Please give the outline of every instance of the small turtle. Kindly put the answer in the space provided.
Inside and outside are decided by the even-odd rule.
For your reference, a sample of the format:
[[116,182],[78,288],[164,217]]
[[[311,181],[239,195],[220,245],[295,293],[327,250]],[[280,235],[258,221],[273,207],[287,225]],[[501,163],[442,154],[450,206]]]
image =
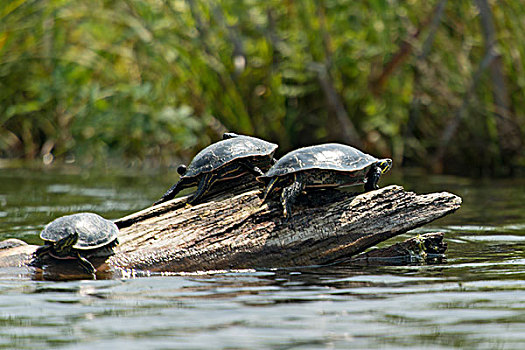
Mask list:
[[251,173],[255,176],[261,176],[275,162],[273,155],[278,146],[274,144],[254,137],[239,135],[232,133],[225,133],[222,140],[211,145],[200,151],[193,159],[188,167],[181,165],[178,167],[177,171],[181,176],[178,182],[171,187],[154,205],[167,201],[175,197],[177,193],[186,188],[197,186],[197,189],[193,195],[187,202],[191,204],[195,203],[205,195],[215,183],[239,177],[247,173]]
[[291,214],[291,208],[297,197],[305,188],[323,188],[349,186],[365,183],[365,192],[378,188],[377,184],[381,174],[387,172],[392,166],[392,159],[378,159],[350,146],[333,143],[324,144],[297,149],[287,154],[274,164],[266,174],[256,179],[266,183],[262,204],[266,202],[272,192],[282,188],[281,201],[285,217]]
[[45,245],[37,249],[35,253],[38,258],[48,255],[58,259],[78,259],[79,263],[85,271],[91,274],[95,273],[96,269],[86,257],[109,256],[113,254],[113,247],[118,244],[117,236],[118,232],[118,228],[113,222],[93,213],[80,213],[61,217],[56,219],[47,225],[40,234],[41,239],[45,241]]

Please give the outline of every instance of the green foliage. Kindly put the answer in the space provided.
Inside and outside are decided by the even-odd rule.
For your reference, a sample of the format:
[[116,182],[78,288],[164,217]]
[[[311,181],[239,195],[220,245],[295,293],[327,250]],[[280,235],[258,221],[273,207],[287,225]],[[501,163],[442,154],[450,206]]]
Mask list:
[[[117,156],[132,159],[153,158],[165,162],[173,156],[188,156],[218,137],[226,129],[279,141],[282,151],[314,142],[337,141],[361,145],[366,151],[425,166],[432,163],[444,131],[467,96],[468,109],[446,153],[460,169],[464,163],[475,160],[476,167],[485,167],[500,160],[498,132],[493,113],[495,108],[490,77],[484,73],[471,98],[466,95],[472,78],[484,55],[485,46],[479,23],[479,13],[474,2],[449,2],[437,28],[429,26],[438,2],[372,0],[234,1],[119,0],[115,1],[45,0],[13,0],[0,3],[0,156],[35,158],[51,152],[55,157],[75,157],[87,161]],[[524,124],[525,46],[519,42],[524,29],[525,10],[513,1],[493,3],[493,15],[513,112],[520,124]],[[357,131],[357,136],[348,134],[341,123],[349,123]],[[429,51],[424,53],[424,41],[433,37]],[[340,100],[342,108],[329,101],[334,97]],[[391,71],[386,68],[398,59]]]

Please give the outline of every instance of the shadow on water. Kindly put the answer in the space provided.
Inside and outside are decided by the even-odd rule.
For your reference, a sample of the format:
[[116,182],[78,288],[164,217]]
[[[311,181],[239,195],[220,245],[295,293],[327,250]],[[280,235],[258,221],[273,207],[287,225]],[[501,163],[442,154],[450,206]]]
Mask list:
[[[523,207],[525,192],[525,180],[503,180],[477,181],[467,179],[406,174],[402,177],[395,174],[384,179],[382,184],[403,183],[406,189],[418,192],[450,191],[463,197],[462,209],[453,214],[415,231],[445,231],[448,248],[446,262],[430,265],[363,267],[341,266],[254,271],[250,270],[117,279],[52,282],[29,280],[25,270],[13,268],[0,270],[0,348],[34,349],[61,348],[113,348],[142,349],[147,348],[210,349],[429,348],[506,348],[517,349],[525,347],[525,214]],[[39,245],[38,233],[46,223],[57,217],[77,211],[93,211],[112,219],[146,207],[159,197],[174,181],[174,175],[156,174],[127,170],[118,172],[65,170],[34,171],[23,169],[0,170],[1,238],[17,237]],[[415,232],[395,239],[402,241]]]

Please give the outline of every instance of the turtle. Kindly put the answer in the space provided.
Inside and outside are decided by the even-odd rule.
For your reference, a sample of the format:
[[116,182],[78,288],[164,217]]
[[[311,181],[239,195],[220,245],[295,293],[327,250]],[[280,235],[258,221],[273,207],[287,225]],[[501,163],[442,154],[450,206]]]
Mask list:
[[93,274],[97,271],[92,264],[86,257],[90,257],[109,256],[113,254],[113,247],[118,244],[118,228],[113,222],[93,213],[79,213],[60,217],[47,224],[40,234],[40,238],[46,243],[35,252],[36,256],[40,258],[46,255],[59,259],[77,259],[81,267],[89,274]]
[[282,188],[281,201],[285,218],[291,215],[291,208],[297,197],[302,191],[308,188],[324,188],[350,186],[364,184],[365,191],[370,191],[378,188],[378,182],[380,175],[387,172],[392,166],[392,159],[378,159],[355,148],[347,145],[335,143],[323,144],[300,148],[285,155],[270,168],[264,175],[257,177],[257,180],[265,183],[266,187],[264,191],[262,205],[266,202],[272,193]]
[[232,133],[225,133],[222,140],[212,144],[199,152],[193,159],[187,168],[185,165],[180,165],[177,170],[180,176],[179,181],[172,186],[154,205],[160,204],[173,198],[182,190],[190,187],[197,186],[197,189],[188,201],[189,204],[195,204],[206,194],[215,183],[236,178],[250,172],[255,176],[260,176],[276,162],[272,155],[279,146],[258,138]]

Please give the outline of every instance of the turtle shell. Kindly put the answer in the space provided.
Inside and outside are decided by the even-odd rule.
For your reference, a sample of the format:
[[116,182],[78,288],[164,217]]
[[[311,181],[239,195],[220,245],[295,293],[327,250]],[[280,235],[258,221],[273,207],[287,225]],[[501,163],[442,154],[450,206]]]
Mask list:
[[277,148],[278,145],[250,136],[239,135],[235,137],[219,141],[203,149],[194,157],[183,176],[186,177],[195,177],[204,173],[211,172],[237,159],[252,157],[263,156],[271,157]]
[[102,247],[116,240],[118,233],[118,228],[112,221],[105,219],[98,215],[93,213],[80,213],[78,214],[68,215],[56,219],[47,225],[39,235],[45,241],[53,243],[63,238],[76,231],[79,236],[77,243],[72,247],[81,250],[88,250]]
[[324,144],[300,148],[288,153],[269,169],[267,173],[259,177],[262,179],[285,175],[301,171],[305,171],[317,169],[324,170],[330,170],[346,172],[354,172],[363,170],[380,160],[353,147],[346,145],[334,143]]

